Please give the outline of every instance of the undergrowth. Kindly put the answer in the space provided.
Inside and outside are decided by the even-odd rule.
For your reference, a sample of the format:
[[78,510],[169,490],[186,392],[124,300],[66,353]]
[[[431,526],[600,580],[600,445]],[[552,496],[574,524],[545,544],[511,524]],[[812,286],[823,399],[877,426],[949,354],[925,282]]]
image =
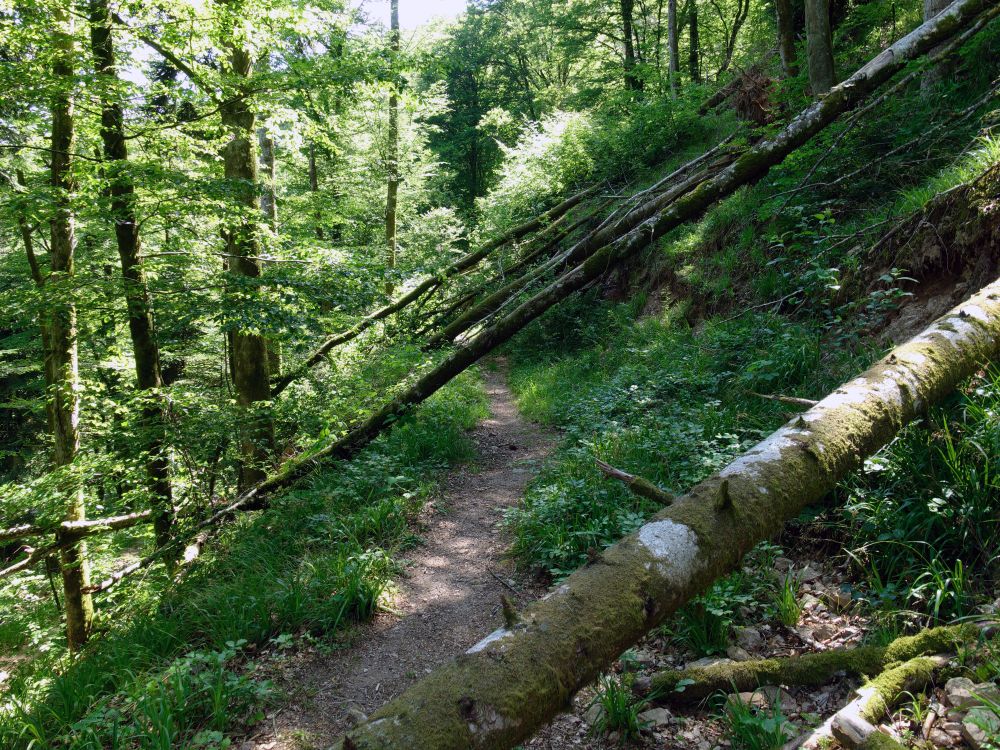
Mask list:
[[[41,598],[42,580],[20,579],[4,589],[0,653],[14,655],[24,645],[34,650],[34,659],[12,673],[0,715],[0,746],[13,749],[69,746],[80,749],[226,747],[230,731],[262,718],[261,706],[272,690],[254,677],[254,657],[273,640],[283,643],[296,636],[331,640],[346,624],[370,618],[385,595],[396,570],[393,554],[416,542],[409,522],[435,487],[435,477],[448,465],[470,459],[474,451],[464,432],[487,414],[487,401],[474,373],[461,377],[359,457],[312,476],[306,484],[274,500],[270,509],[232,523],[179,585],[152,576],[120,606],[108,599],[100,613],[100,632],[79,659],[70,662],[54,644],[59,630],[53,607]],[[39,633],[39,640],[26,645],[23,630]]]

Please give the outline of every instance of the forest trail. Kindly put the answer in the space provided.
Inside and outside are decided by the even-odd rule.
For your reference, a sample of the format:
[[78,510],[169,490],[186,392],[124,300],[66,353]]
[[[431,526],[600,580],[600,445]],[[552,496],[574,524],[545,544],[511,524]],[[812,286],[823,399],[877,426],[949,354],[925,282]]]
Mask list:
[[462,652],[503,623],[501,600],[504,595],[520,606],[544,591],[534,583],[515,580],[514,564],[504,557],[509,541],[499,527],[502,508],[516,505],[542,462],[555,447],[556,435],[521,418],[500,370],[484,369],[485,386],[492,415],[469,433],[478,455],[469,465],[456,468],[444,481],[433,506],[429,506],[423,520],[423,543],[407,555],[393,613],[382,613],[356,633],[349,648],[326,656],[312,649],[292,657],[271,677],[285,694],[284,706],[274,711],[253,738],[239,746],[244,750],[293,750],[326,745],[360,718],[358,712],[369,714],[445,661]]

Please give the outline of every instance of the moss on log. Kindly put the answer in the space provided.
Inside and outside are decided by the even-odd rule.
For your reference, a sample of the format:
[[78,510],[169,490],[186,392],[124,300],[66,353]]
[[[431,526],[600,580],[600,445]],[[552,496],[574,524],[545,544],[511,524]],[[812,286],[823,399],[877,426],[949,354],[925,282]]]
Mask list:
[[[749,691],[764,685],[818,686],[825,684],[841,672],[862,676],[878,675],[889,665],[921,656],[955,651],[959,644],[976,642],[980,631],[971,624],[927,629],[913,636],[901,637],[887,647],[868,646],[810,654],[795,657],[755,660],[675,671],[663,671],[653,676],[649,690],[650,697],[659,702],[688,703],[702,700],[717,692],[726,690]],[[682,681],[694,681],[680,690],[676,688]]]

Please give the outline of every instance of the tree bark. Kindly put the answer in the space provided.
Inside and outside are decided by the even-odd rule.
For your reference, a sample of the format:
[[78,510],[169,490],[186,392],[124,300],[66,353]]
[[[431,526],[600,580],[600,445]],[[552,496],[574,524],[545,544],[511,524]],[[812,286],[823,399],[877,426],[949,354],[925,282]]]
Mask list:
[[688,20],[689,36],[689,57],[688,61],[689,73],[692,81],[696,83],[701,83],[700,53],[699,22],[697,0],[688,0],[689,6]]
[[[257,128],[260,170],[264,173],[261,182],[260,207],[264,220],[273,235],[277,236],[278,226],[278,212],[276,186],[276,165],[274,140],[267,132],[266,128]],[[268,337],[266,341],[270,376],[276,376],[280,374],[282,365],[281,346],[280,341]]]
[[260,167],[264,173],[261,182],[260,207],[265,220],[271,231],[276,233],[278,229],[278,214],[276,190],[276,165],[274,141],[265,128],[257,128]]
[[679,68],[678,16],[677,15],[677,0],[668,0],[668,66],[671,90],[675,95],[678,88]]
[[451,748],[509,748],[519,743],[566,706],[573,693],[593,681],[608,664],[720,576],[733,569],[759,541],[770,538],[807,505],[822,498],[867,457],[891,441],[899,429],[948,394],[990,358],[1000,354],[1000,280],[981,291],[859,377],[851,381],[691,491],[521,613],[518,624],[499,629],[374,713],[368,722],[350,731],[334,748],[364,750],[420,747]]
[[622,19],[622,27],[624,43],[624,77],[626,89],[635,92],[642,91],[643,83],[636,70],[636,58],[633,37],[633,18],[634,0],[620,0],[620,8]]
[[392,295],[394,288],[392,273],[396,267],[398,250],[397,231],[398,194],[400,181],[399,168],[399,88],[401,80],[395,70],[399,63],[400,43],[399,0],[391,0],[390,43],[393,71],[389,102],[387,148],[387,195],[385,229],[387,281],[386,286],[386,294]]
[[775,0],[776,24],[778,47],[782,70],[786,79],[798,75],[794,18],[792,0]]
[[[46,376],[49,393],[48,410],[53,439],[53,461],[56,467],[68,467],[75,462],[80,448],[78,347],[74,281],[75,232],[72,199],[74,189],[72,156],[75,138],[72,92],[76,83],[73,66],[75,55],[73,10],[66,2],[56,5],[53,16],[54,80],[56,90],[52,100],[52,122],[50,170],[55,205],[50,224],[50,248],[51,274],[45,287],[49,292],[47,330],[43,335],[46,344]],[[60,557],[65,599],[67,641],[71,651],[79,650],[89,638],[93,617],[93,599],[84,592],[91,582],[85,542],[81,541],[61,549]],[[64,488],[66,499],[65,521],[84,521],[86,513],[82,484],[70,468],[67,472]]]
[[814,95],[818,97],[827,93],[833,85],[835,78],[829,0],[805,0],[805,19],[807,42],[807,55],[810,86]]
[[[926,71],[923,76],[921,82],[921,88],[925,90],[932,88],[942,82],[948,75],[953,70],[954,66],[945,61],[942,62]],[[953,0],[923,0],[923,17],[925,22],[931,20],[948,6]]]
[[[234,29],[229,35],[228,62],[229,72],[237,81],[236,90],[225,100],[221,109],[221,119],[231,138],[224,150],[224,173],[242,215],[231,223],[225,231],[226,249],[229,273],[236,279],[237,295],[243,297],[252,293],[252,280],[258,279],[262,273],[255,215],[258,210],[256,138],[254,128],[255,116],[249,105],[250,92],[245,84],[251,73],[253,62]],[[270,400],[270,374],[266,340],[262,335],[238,328],[229,335],[232,375],[238,403],[245,410],[241,439],[241,461],[239,485],[243,491],[266,478],[274,447],[273,423],[264,405]],[[241,0],[226,0],[235,16],[240,16]]]
[[165,404],[159,391],[163,386],[160,357],[150,296],[140,257],[140,242],[135,202],[135,187],[128,170],[128,156],[122,104],[114,92],[118,84],[111,14],[107,0],[92,0],[90,24],[91,49],[100,83],[102,119],[100,132],[103,144],[103,156],[108,170],[111,211],[122,272],[138,388],[148,395],[142,410],[142,438],[145,445],[146,467],[155,515],[154,529],[157,545],[162,546],[169,542],[173,518],[169,460],[166,444]]
[[318,206],[319,192],[319,183],[315,144],[310,142],[308,148],[308,173],[310,190],[315,208],[315,228],[316,238],[322,241],[324,238],[324,232],[322,224],[322,213]]

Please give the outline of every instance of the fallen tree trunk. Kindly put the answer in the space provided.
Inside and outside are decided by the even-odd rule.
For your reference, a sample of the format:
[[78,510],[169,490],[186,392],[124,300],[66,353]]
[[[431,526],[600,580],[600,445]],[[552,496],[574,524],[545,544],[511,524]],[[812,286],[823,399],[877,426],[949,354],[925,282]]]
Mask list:
[[329,338],[312,353],[304,362],[284,376],[276,380],[272,387],[272,398],[277,397],[293,382],[302,377],[311,369],[320,363],[335,348],[357,337],[376,323],[400,311],[419,299],[448,279],[472,269],[496,250],[527,235],[544,228],[563,217],[596,190],[598,186],[593,186],[578,193],[546,212],[484,244],[478,249],[455,261],[440,272],[423,280],[401,297],[367,316],[350,328]]
[[[485,320],[498,311],[524,289],[558,267],[573,267],[587,260],[604,247],[642,226],[648,220],[696,189],[725,167],[736,161],[738,154],[729,153],[719,157],[720,162],[704,167],[705,161],[719,153],[732,138],[727,138],[723,143],[679,168],[650,189],[656,196],[626,211],[624,215],[614,214],[565,252],[501,287],[447,326],[429,341],[428,347],[433,348],[452,342],[475,325]],[[702,171],[692,174],[693,169],[703,167]],[[645,195],[647,191],[643,191],[639,196]]]
[[653,701],[677,704],[697,703],[719,692],[742,692],[755,690],[764,685],[822,686],[840,672],[863,676],[879,675],[890,664],[930,655],[955,652],[960,644],[976,643],[981,631],[972,624],[928,629],[916,635],[898,638],[888,646],[863,646],[783,658],[775,658],[713,665],[708,667],[664,671],[653,675],[646,692]]
[[528,606],[515,626],[501,628],[373,714],[370,721],[349,732],[335,747],[343,749],[406,748],[510,748],[566,707],[573,693],[588,684],[623,652],[723,574],[736,568],[755,544],[778,533],[787,519],[797,516],[805,506],[822,498],[846,475],[893,438],[900,428],[950,393],[987,360],[1000,354],[1000,284],[998,280],[872,367],[682,497],[634,533],[604,552],[595,562],[577,571],[545,598]]

